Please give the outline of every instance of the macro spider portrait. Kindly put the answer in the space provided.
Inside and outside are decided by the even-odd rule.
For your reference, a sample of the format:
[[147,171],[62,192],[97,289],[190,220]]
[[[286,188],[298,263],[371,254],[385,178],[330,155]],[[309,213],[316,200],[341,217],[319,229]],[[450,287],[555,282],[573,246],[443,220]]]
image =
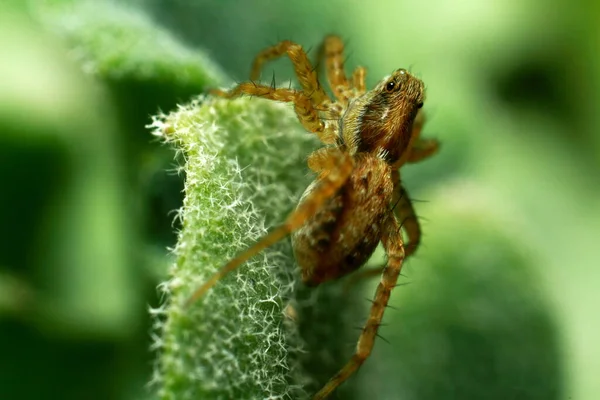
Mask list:
[[[325,399],[355,372],[370,355],[392,290],[396,286],[405,258],[414,253],[420,243],[421,231],[410,198],[402,185],[400,169],[405,163],[414,163],[429,157],[438,151],[438,141],[420,138],[424,118],[421,111],[425,98],[424,83],[404,69],[398,69],[367,92],[365,85],[366,69],[358,66],[349,78],[345,75],[343,55],[344,45],[340,38],[332,35],[325,38],[319,52],[317,65],[324,63],[326,76],[333,98],[329,96],[320,83],[317,71],[300,45],[290,41],[283,41],[260,52],[253,63],[249,82],[240,83],[230,90],[212,90],[213,95],[228,98],[250,95],[292,104],[300,122],[307,131],[316,134],[325,146],[308,155],[308,166],[317,176],[303,194],[297,207],[282,224],[226,264],[189,297],[187,304],[192,304],[224,276],[261,251],[290,235],[295,257],[305,285],[314,286],[346,276],[364,265],[381,241],[388,261],[382,267],[357,273],[357,277],[381,275],[367,321],[362,330],[354,354],[313,398]],[[283,88],[256,83],[265,63],[281,56],[289,56],[301,89]],[[408,240],[404,242],[403,231]]]

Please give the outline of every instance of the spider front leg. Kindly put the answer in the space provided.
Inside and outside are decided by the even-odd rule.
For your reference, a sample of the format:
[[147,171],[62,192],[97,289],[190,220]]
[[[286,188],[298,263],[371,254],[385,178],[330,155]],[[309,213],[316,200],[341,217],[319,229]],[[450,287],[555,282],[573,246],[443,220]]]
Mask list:
[[390,211],[386,219],[381,240],[386,252],[388,258],[387,265],[383,272],[381,280],[376,290],[375,295],[368,319],[363,329],[358,341],[355,353],[350,360],[314,397],[315,400],[324,399],[330,395],[336,388],[350,377],[363,363],[368,358],[371,353],[377,333],[383,317],[384,311],[389,301],[390,295],[392,290],[396,285],[398,277],[401,271],[405,254],[400,228],[396,219]]
[[350,84],[346,77],[343,58],[344,44],[339,36],[331,35],[325,38],[321,47],[320,56],[325,58],[325,64],[327,79],[335,97],[341,102],[346,104],[348,100],[347,95],[350,88]]
[[319,59],[325,58],[326,75],[330,86],[336,98],[343,106],[347,105],[351,97],[364,94],[366,91],[365,77],[366,79],[366,69],[363,67],[357,67],[353,73],[351,83],[346,76],[344,66],[344,44],[339,36],[331,35],[326,37],[321,47],[319,54]]
[[282,102],[292,102],[297,116],[300,122],[307,131],[315,133],[325,145],[334,143],[337,136],[334,125],[326,124],[321,120],[317,111],[308,97],[301,91],[291,89],[277,88],[270,86],[262,85],[249,82],[241,83],[229,91],[218,89],[211,90],[211,94],[221,97],[228,98],[233,98],[241,96],[245,94]]
[[300,84],[304,93],[311,101],[315,107],[330,101],[329,97],[325,92],[319,83],[317,74],[301,45],[288,40],[283,41],[260,52],[255,58],[251,70],[250,78],[253,82],[259,79],[261,70],[266,62],[287,55],[290,59],[293,65]]
[[315,214],[326,200],[336,193],[339,188],[346,182],[352,171],[354,163],[349,154],[338,151],[328,153],[329,157],[321,160],[324,170],[319,177],[318,183],[308,197],[289,215],[284,224],[278,227],[226,264],[211,277],[190,296],[184,305],[189,306],[202,296],[221,279],[258,253],[276,243],[294,231],[301,227],[304,222]]
[[406,162],[410,163],[414,163],[419,162],[434,155],[439,149],[439,142],[435,139],[423,139],[419,138],[415,143],[411,149],[408,155]]
[[354,71],[352,77],[352,86],[356,91],[358,95],[363,95],[366,91],[366,68],[359,66]]
[[420,137],[423,126],[425,122],[425,113],[420,109],[413,123],[411,134],[411,138],[409,142],[407,150],[398,162],[395,163],[394,168],[397,169],[406,163],[415,163],[432,156],[439,150],[439,142],[434,139],[423,139]]

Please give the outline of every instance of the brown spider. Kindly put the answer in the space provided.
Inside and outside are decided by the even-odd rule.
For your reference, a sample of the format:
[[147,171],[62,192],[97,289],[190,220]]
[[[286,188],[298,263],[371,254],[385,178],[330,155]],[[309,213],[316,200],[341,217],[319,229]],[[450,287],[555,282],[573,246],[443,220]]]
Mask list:
[[[403,164],[417,162],[434,154],[438,148],[438,141],[421,139],[420,134],[424,119],[420,111],[425,98],[423,82],[403,69],[396,70],[369,92],[365,87],[365,67],[356,68],[350,81],[345,75],[342,56],[343,44],[338,36],[327,36],[323,42],[319,57],[325,57],[326,75],[336,100],[331,99],[320,85],[317,74],[302,47],[290,41],[283,41],[260,52],[253,62],[250,82],[241,83],[229,91],[214,90],[213,94],[230,99],[245,94],[293,104],[299,120],[306,130],[315,133],[326,146],[313,152],[308,158],[308,167],[319,175],[304,193],[297,207],[284,223],[230,261],[192,294],[187,303],[191,304],[224,276],[261,251],[291,234],[294,253],[305,283],[312,286],[344,276],[356,270],[367,261],[381,240],[387,255],[387,263],[382,267],[364,272],[358,276],[381,275],[369,316],[359,338],[355,354],[313,398],[324,399],[359,368],[370,354],[392,290],[396,285],[405,258],[415,252],[420,240],[421,232],[410,199],[401,184],[399,169]],[[284,55],[290,58],[301,86],[301,90],[280,88],[255,83],[265,62]],[[401,228],[405,230],[410,242],[404,246]]]

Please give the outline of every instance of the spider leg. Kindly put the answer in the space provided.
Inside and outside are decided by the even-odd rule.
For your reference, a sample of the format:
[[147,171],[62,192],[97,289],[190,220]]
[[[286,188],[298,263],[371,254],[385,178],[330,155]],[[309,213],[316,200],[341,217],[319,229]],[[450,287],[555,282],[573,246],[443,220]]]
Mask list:
[[439,144],[438,140],[434,139],[423,139],[419,138],[414,144],[409,153],[406,162],[410,163],[414,163],[419,162],[434,155],[439,150]]
[[331,162],[332,157],[336,157],[336,153],[339,153],[339,149],[335,147],[323,147],[316,150],[309,155],[307,161],[308,166],[313,172],[318,173],[325,171],[330,168]]
[[288,40],[284,40],[277,44],[267,48],[260,52],[255,58],[251,70],[250,78],[253,82],[259,79],[261,70],[266,62],[287,55],[290,59],[293,65],[300,84],[305,94],[311,101],[316,106],[329,101],[329,97],[321,86],[318,80],[317,74],[301,45]]
[[334,95],[338,101],[344,105],[347,105],[349,99],[352,95],[351,87],[344,70],[344,58],[343,60],[344,45],[340,37],[334,35],[330,35],[325,38],[321,48],[320,57],[325,57],[325,64],[327,79]]
[[[401,184],[399,172],[395,169],[392,173],[392,178],[395,185],[392,203],[397,220],[408,237],[408,243],[404,245],[405,253],[405,257],[409,257],[415,253],[420,243],[422,234],[421,228],[415,212],[414,207],[405,188]],[[344,292],[349,292],[350,288],[359,281],[379,275],[385,270],[385,265],[368,269],[360,270],[351,276],[345,284]]]
[[353,71],[352,80],[352,86],[356,91],[358,95],[363,95],[366,91],[366,68],[359,66]]
[[327,124],[323,122],[319,116],[318,112],[312,104],[310,99],[301,91],[291,89],[279,88],[275,88],[271,86],[256,84],[252,82],[245,82],[240,84],[228,91],[217,89],[212,90],[211,94],[221,97],[228,98],[233,98],[241,96],[245,94],[282,102],[292,102],[298,118],[303,127],[310,132],[316,133],[322,142],[326,144],[333,144],[337,135],[335,124]]
[[347,79],[345,74],[343,57],[344,45],[342,41],[338,36],[331,35],[326,37],[321,48],[320,57],[325,57],[326,63],[327,78],[335,96],[343,105],[347,105],[350,98],[355,96],[364,94],[366,91],[366,68],[360,66],[355,68],[353,72],[351,82]]
[[397,280],[400,273],[405,255],[402,238],[397,220],[394,216],[390,213],[386,221],[381,240],[386,251],[388,258],[387,266],[383,271],[381,280],[376,290],[374,299],[368,319],[363,329],[358,341],[355,353],[342,369],[330,379],[328,383],[315,395],[314,400],[319,400],[328,397],[335,389],[352,375],[363,363],[369,356],[373,348],[378,329],[381,324],[384,312],[389,300],[392,289],[396,286]]
[[408,238],[408,242],[405,246],[405,255],[408,257],[415,253],[420,243],[422,234],[421,229],[414,207],[407,191],[402,185],[401,183],[399,171],[393,170],[392,177],[395,183],[394,193],[392,201],[396,205],[394,208],[394,212],[401,226]]
[[301,227],[304,222],[318,211],[323,202],[335,194],[340,187],[344,184],[351,173],[354,165],[352,158],[347,153],[338,152],[330,153],[330,157],[325,160],[326,172],[322,173],[318,183],[308,197],[291,213],[283,224],[276,228],[250,247],[231,260],[220,269],[201,286],[195,290],[184,305],[189,306],[202,296],[222,278],[239,267],[239,266],[258,253],[276,243],[292,232]]

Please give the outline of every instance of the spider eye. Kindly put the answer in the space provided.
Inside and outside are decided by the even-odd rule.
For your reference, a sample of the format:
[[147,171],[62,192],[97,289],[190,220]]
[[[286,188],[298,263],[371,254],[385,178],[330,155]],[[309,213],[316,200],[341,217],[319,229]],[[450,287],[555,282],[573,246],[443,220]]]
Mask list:
[[386,84],[386,90],[389,92],[393,91],[395,89],[396,85],[394,81],[391,81]]

